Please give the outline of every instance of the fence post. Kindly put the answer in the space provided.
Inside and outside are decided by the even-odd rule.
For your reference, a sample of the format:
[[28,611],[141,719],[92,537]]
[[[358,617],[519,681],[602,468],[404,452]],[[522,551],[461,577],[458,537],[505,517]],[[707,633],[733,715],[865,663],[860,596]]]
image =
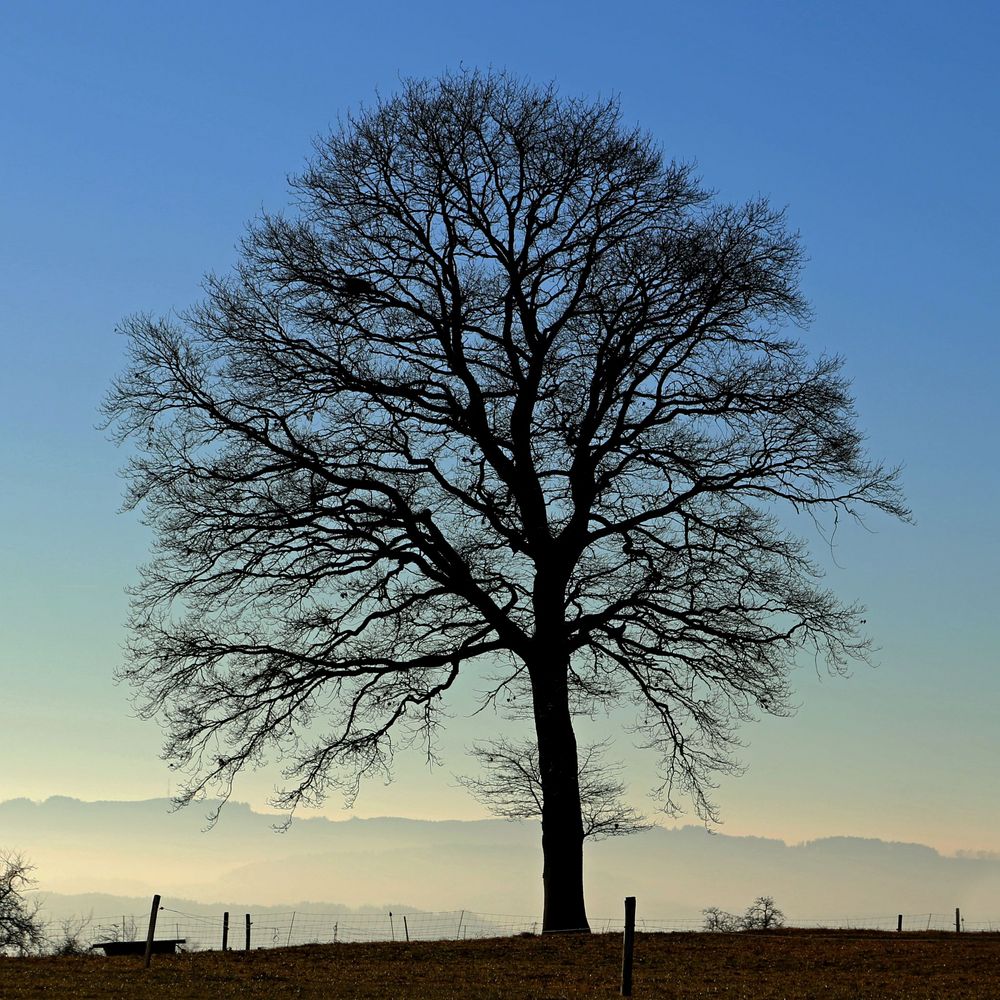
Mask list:
[[899,914],[897,918],[897,932],[901,932],[903,924],[903,915]]
[[248,953],[251,949],[251,916],[248,912],[245,916],[245,949]]
[[403,917],[404,929],[406,941],[408,944],[410,940],[409,938],[407,919],[406,915],[404,913]]
[[456,935],[456,940],[461,938],[462,925],[464,921],[465,910],[463,909],[461,912],[457,930]]
[[222,951],[225,952],[228,948],[229,922],[229,913],[227,910],[223,915],[222,947]]
[[147,934],[147,938],[144,959],[144,967],[148,969],[150,966],[155,929],[158,912],[160,905],[160,895],[156,894],[152,897],[152,902]]
[[957,934],[961,931],[960,916],[960,908],[956,907],[955,912],[955,930]]
[[635,923],[636,897],[626,897],[624,901],[625,915],[621,978],[621,996],[630,997],[632,993],[633,954]]

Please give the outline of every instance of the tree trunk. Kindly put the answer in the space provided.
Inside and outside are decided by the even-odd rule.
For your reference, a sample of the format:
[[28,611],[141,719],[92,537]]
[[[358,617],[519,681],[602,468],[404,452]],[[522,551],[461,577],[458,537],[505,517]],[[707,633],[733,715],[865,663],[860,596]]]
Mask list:
[[589,931],[584,900],[583,871],[583,827],[580,801],[577,748],[569,705],[567,682],[568,660],[557,653],[528,666],[532,682],[533,702],[542,786],[542,841],[544,902],[542,933],[565,931]]

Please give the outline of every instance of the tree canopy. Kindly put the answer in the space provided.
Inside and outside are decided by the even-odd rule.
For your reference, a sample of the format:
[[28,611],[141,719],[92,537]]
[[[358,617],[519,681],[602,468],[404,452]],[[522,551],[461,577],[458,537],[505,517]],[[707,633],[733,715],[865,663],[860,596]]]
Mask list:
[[513,687],[532,704],[542,796],[547,929],[583,926],[582,829],[574,716],[623,701],[635,705],[638,738],[663,758],[663,802],[672,809],[687,795],[708,816],[713,774],[734,767],[735,727],[756,713],[786,711],[789,667],[804,649],[838,670],[867,650],[859,609],[826,590],[804,542],[786,529],[781,509],[835,517],[872,508],[906,517],[894,471],[868,459],[838,357],[812,357],[785,329],[809,317],[798,282],[801,242],[765,200],[722,205],[701,186],[690,166],[668,161],[648,134],[624,124],[617,102],[570,99],[502,73],[465,72],[405,85],[318,141],[288,214],[263,216],[248,229],[234,273],[208,279],[204,301],[172,319],[138,315],[123,324],[132,358],[105,402],[109,426],[132,446],[126,507],[142,507],[157,543],[135,589],[126,677],[144,712],[165,724],[165,757],[189,776],[182,802],[215,785],[227,793],[240,770],[276,753],[286,769],[278,804],[316,803],[337,787],[351,799],[362,776],[387,769],[399,740],[432,743],[441,708],[460,671],[474,668],[493,678],[486,701]]

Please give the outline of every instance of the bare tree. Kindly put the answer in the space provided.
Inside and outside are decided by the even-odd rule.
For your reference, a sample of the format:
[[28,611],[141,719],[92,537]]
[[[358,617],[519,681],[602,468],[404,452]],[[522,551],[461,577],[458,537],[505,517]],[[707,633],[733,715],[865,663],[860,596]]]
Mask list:
[[[478,775],[458,776],[458,781],[496,816],[511,820],[542,818],[543,812],[544,792],[536,742],[528,740],[516,743],[501,738],[471,745],[470,755],[480,767]],[[650,826],[638,812],[624,801],[626,787],[621,778],[622,765],[609,763],[603,759],[608,746],[607,741],[578,748],[578,778],[584,839],[598,840],[643,831]]]
[[35,869],[23,856],[15,852],[0,850],[0,955],[24,955],[39,950],[45,942],[45,926],[40,916],[41,901],[27,897],[35,883],[32,873]]
[[109,426],[133,447],[126,507],[141,507],[156,536],[156,553],[135,588],[126,677],[142,712],[165,726],[165,758],[188,774],[182,804],[212,788],[227,796],[238,773],[276,751],[286,767],[281,806],[316,802],[338,787],[350,800],[362,776],[389,769],[398,741],[423,741],[430,754],[440,710],[460,671],[473,668],[492,677],[487,702],[512,689],[532,705],[541,782],[545,930],[586,927],[582,872],[583,827],[574,716],[621,700],[634,704],[640,740],[663,755],[663,799],[668,810],[688,795],[708,815],[713,774],[735,768],[735,728],[757,711],[786,712],[789,667],[804,648],[838,670],[867,649],[858,607],[841,604],[822,584],[804,545],[779,522],[776,507],[834,517],[873,508],[906,517],[893,472],[867,459],[837,358],[811,358],[781,327],[808,315],[796,283],[802,255],[797,238],[762,199],[740,206],[715,204],[685,165],[667,162],[647,134],[624,126],[616,103],[566,99],[503,74],[465,73],[409,83],[319,142],[308,170],[292,183],[299,202],[291,216],[265,216],[250,228],[234,275],[208,279],[204,302],[173,320],[137,316],[124,323],[132,358],[105,401]]
[[760,896],[740,915],[734,914],[713,906],[702,910],[704,919],[703,930],[711,932],[728,932],[770,930],[784,926],[785,918],[783,911],[777,906],[772,896]]
[[740,919],[740,929],[749,931],[758,930],[770,930],[784,926],[785,918],[783,911],[777,906],[772,896],[758,896]]
[[702,910],[703,918],[703,930],[709,932],[721,932],[728,933],[737,931],[741,929],[741,916],[723,910],[718,907],[712,906]]

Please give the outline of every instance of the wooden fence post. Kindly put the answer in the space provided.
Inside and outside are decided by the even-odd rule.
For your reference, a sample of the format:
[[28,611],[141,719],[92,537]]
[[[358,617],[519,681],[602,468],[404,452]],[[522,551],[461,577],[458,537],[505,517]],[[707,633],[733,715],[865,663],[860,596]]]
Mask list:
[[229,913],[227,910],[223,915],[222,947],[222,951],[224,952],[228,950],[229,922]]
[[248,953],[251,949],[251,916],[248,912],[245,916],[245,949]]
[[960,908],[956,907],[955,912],[955,930],[957,934],[961,931],[960,914]]
[[625,915],[621,978],[621,996],[630,997],[632,993],[633,954],[635,923],[636,897],[626,897],[624,901]]
[[404,930],[407,943],[410,941],[408,931],[408,927],[407,918],[405,914],[403,916]]
[[160,895],[157,894],[153,896],[147,934],[147,938],[144,959],[144,967],[149,969],[150,965],[157,917],[160,906]]
[[897,932],[901,932],[903,924],[903,915],[899,914],[897,918]]

